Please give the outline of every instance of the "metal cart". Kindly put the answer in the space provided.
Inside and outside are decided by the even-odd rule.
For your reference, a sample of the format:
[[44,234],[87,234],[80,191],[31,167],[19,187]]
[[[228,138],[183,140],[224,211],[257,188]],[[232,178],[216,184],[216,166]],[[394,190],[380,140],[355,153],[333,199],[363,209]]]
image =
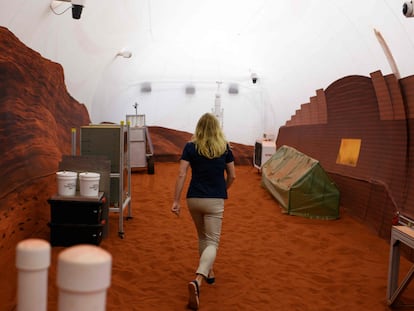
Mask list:
[[148,174],[154,174],[154,161],[153,157],[154,153],[151,139],[148,128],[145,123],[145,115],[139,114],[133,115],[126,115],[126,121],[129,125],[130,131],[129,141],[130,145],[130,152],[131,162],[130,160],[131,169],[139,168],[143,168],[147,167]]
[[130,145],[129,141],[130,131],[130,127],[122,122],[120,125],[114,124],[104,124],[84,126],[80,127],[80,154],[87,156],[100,155],[105,156],[111,161],[110,184],[110,195],[109,197],[110,205],[109,212],[119,212],[119,237],[124,238],[123,220],[124,216],[124,209],[127,208],[127,219],[132,218],[131,199],[131,178],[130,155]]

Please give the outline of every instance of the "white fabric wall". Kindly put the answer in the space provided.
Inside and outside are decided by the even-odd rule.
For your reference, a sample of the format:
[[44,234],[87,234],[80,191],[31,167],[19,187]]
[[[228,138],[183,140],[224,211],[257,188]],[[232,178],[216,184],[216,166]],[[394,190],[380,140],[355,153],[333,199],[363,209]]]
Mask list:
[[[224,111],[224,128],[228,139],[240,143],[251,144],[264,133],[277,134],[278,128],[320,88],[324,88],[343,76],[357,74],[368,76],[372,71],[381,70],[385,74],[391,73],[390,66],[374,34],[374,28],[380,31],[391,49],[402,77],[414,74],[414,19],[405,18],[401,12],[403,0],[350,0],[346,1],[312,0],[283,1],[279,0],[212,0],[208,1],[198,0],[87,0],[80,20],[73,20],[70,12],[57,16],[50,11],[50,0],[0,0],[0,25],[7,27],[26,44],[46,57],[63,65],[67,87],[72,96],[86,105],[94,122],[110,121],[115,122],[125,119],[125,115],[135,113],[133,103],[138,102],[138,112],[146,115],[147,124],[167,127],[192,132],[199,116],[213,108],[217,86],[216,81],[221,81],[222,107]],[[133,56],[127,59],[115,56],[122,48],[131,51]],[[195,95],[186,95],[183,88],[190,83],[196,86]],[[231,95],[226,91],[231,83],[239,84],[239,93]],[[149,81],[152,86],[152,93],[141,93],[141,84]],[[250,75],[254,71],[260,76],[257,84],[251,84]]]

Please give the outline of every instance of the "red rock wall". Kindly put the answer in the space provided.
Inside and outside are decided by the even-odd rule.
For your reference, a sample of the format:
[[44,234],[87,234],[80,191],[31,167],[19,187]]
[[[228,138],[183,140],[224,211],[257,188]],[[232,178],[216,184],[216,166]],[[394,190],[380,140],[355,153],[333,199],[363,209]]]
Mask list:
[[13,34],[4,27],[0,27],[0,152],[1,156],[0,167],[0,229],[2,233],[0,241],[0,252],[14,247],[16,242],[33,234],[40,226],[44,226],[48,217],[47,198],[56,191],[55,173],[62,154],[69,154],[71,150],[71,128],[90,123],[87,108],[72,98],[66,89],[62,66],[44,58],[38,53],[28,48],[17,39]]
[[[149,131],[154,149],[154,158],[156,162],[178,162],[181,155],[183,147],[187,141],[191,139],[192,135],[191,133],[165,128],[164,127],[150,126]],[[234,143],[231,143],[236,165],[253,165],[253,155],[254,147],[252,146]]]

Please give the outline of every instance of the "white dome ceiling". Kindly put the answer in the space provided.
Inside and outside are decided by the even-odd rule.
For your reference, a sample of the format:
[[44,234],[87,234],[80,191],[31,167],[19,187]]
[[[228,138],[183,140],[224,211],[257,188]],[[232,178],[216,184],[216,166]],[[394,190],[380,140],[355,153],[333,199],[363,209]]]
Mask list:
[[[138,113],[146,115],[147,124],[167,127],[192,132],[199,116],[213,108],[218,84],[224,116],[224,129],[229,140],[250,145],[264,133],[276,135],[279,127],[320,88],[326,88],[329,84],[342,77],[355,74],[367,76],[373,71],[380,70],[385,74],[393,72],[374,31],[379,31],[387,43],[402,77],[414,74],[414,19],[406,18],[402,13],[403,0],[332,1],[326,0],[299,0],[293,1],[271,0],[212,0],[208,1],[196,0],[87,0],[80,19],[74,20],[69,12],[56,16],[50,9],[51,0],[1,0],[0,24],[8,28],[27,45],[45,57],[61,64],[64,68],[66,85],[72,96],[87,107],[93,122],[125,120],[125,114],[135,114],[134,103],[138,102]],[[185,89],[189,84],[195,87],[195,94],[186,94]],[[128,58],[116,55],[123,51],[131,52],[132,56]],[[256,73],[258,77],[256,85],[251,82],[251,73]],[[142,92],[143,85],[151,86],[151,92]],[[236,88],[238,92],[228,92],[228,87]]]

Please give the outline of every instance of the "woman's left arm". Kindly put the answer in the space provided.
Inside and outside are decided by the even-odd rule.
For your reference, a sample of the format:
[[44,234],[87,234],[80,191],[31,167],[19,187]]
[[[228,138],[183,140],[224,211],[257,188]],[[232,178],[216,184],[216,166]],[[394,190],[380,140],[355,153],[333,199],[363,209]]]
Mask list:
[[232,184],[236,176],[235,171],[234,161],[233,161],[226,164],[226,186],[227,190]]

